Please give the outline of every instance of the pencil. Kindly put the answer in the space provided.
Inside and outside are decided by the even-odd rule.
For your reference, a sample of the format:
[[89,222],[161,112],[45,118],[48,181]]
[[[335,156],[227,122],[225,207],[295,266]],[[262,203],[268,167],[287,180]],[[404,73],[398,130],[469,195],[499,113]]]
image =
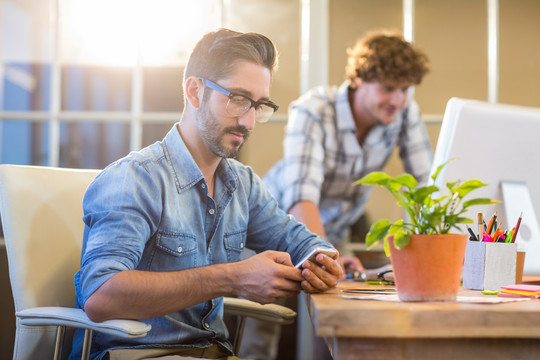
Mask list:
[[510,242],[514,243],[516,239],[517,234],[522,220],[522,212],[521,212],[516,225],[515,228],[514,235],[513,233],[512,241]]
[[513,229],[508,232],[507,238],[507,242],[510,243],[512,242],[513,236],[515,230],[515,226]]
[[498,241],[500,236],[500,234],[501,236],[503,232],[500,228],[496,230],[493,236],[493,242],[500,242]]
[[489,235],[491,235],[493,229],[494,221],[496,221],[497,218],[496,211],[491,218],[489,222],[487,227],[486,232]]

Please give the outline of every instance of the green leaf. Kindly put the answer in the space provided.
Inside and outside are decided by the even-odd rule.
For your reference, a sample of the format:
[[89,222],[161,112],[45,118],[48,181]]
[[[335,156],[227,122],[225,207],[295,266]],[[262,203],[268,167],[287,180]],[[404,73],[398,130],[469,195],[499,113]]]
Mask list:
[[388,189],[392,192],[395,197],[399,196],[397,195],[402,185],[401,183],[396,181],[395,178],[390,178],[392,179],[389,179],[387,184],[386,187]]
[[459,197],[462,198],[467,194],[472,191],[481,187],[484,187],[488,185],[479,180],[475,179],[472,180],[470,180],[466,181],[459,186],[455,189],[454,190],[459,193]]
[[434,186],[426,186],[428,187],[423,187],[413,191],[411,191],[412,197],[411,195],[411,200],[415,202],[420,204],[424,203],[425,199],[429,196],[435,192],[439,191],[438,187]]
[[390,226],[388,229],[388,234],[391,235],[395,234],[400,231],[403,231],[404,221],[401,219],[390,225]]
[[366,236],[366,248],[368,249],[374,246],[387,235],[389,229],[391,225],[390,220],[386,219],[382,219],[371,225],[370,229]]
[[411,175],[409,174],[401,174],[394,179],[396,182],[411,189],[415,188],[418,184],[417,180]]
[[385,236],[384,243],[384,251],[386,256],[389,257],[390,257],[390,251],[388,242],[388,238],[386,237]]
[[401,249],[405,247],[409,243],[410,239],[410,234],[407,233],[403,231],[398,231],[394,236],[394,245],[397,249]]
[[454,188],[461,182],[459,181],[455,181],[453,182],[448,182],[446,183],[446,187],[449,189],[452,194],[456,192],[456,190]]
[[478,198],[476,199],[472,199],[464,202],[462,205],[463,208],[468,208],[469,206],[478,205],[492,205],[496,204],[501,203],[501,201],[489,199],[490,198]]
[[358,180],[353,183],[356,185],[360,184],[367,185],[375,185],[384,186],[386,187],[388,182],[391,178],[389,175],[383,172],[372,172]]
[[443,222],[444,214],[441,212],[432,212],[434,213],[426,214],[424,218],[426,222],[431,228],[435,228],[439,227],[442,223]]
[[437,178],[442,169],[450,162],[456,159],[449,159],[449,160],[438,166],[435,172],[431,177],[434,182]]

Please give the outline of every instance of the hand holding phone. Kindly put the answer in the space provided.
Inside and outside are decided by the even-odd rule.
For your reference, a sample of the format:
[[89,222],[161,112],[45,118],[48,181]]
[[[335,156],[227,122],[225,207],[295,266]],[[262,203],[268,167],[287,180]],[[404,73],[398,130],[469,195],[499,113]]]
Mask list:
[[295,265],[295,268],[300,268],[305,261],[308,260],[320,265],[316,260],[316,256],[320,253],[322,253],[332,258],[334,257],[337,252],[336,250],[332,248],[322,247],[316,247],[306,256],[299,262]]

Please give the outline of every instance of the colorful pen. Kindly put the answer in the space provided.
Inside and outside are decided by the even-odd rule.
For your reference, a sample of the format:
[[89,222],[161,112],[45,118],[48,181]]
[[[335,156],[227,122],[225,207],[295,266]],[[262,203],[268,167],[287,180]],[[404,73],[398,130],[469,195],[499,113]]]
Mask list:
[[494,225],[494,221],[495,222],[497,218],[496,211],[491,218],[489,222],[487,227],[486,232],[489,235],[491,235]]
[[514,243],[516,239],[517,234],[522,220],[522,212],[521,212],[516,225],[515,228],[515,230],[512,237],[512,241],[510,242]]
[[493,242],[498,242],[499,238],[502,234],[503,233],[501,229],[500,228],[496,230],[493,236]]
[[515,227],[508,233],[507,240],[510,244],[511,243],[513,238],[513,235],[515,231]]

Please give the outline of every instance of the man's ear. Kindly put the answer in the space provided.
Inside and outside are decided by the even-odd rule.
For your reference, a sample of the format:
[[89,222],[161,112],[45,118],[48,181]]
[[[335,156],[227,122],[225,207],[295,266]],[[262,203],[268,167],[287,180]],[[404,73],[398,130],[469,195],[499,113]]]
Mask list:
[[195,108],[199,108],[202,101],[204,90],[204,86],[201,80],[193,76],[187,78],[185,84],[185,90],[186,94],[185,95],[188,102]]

